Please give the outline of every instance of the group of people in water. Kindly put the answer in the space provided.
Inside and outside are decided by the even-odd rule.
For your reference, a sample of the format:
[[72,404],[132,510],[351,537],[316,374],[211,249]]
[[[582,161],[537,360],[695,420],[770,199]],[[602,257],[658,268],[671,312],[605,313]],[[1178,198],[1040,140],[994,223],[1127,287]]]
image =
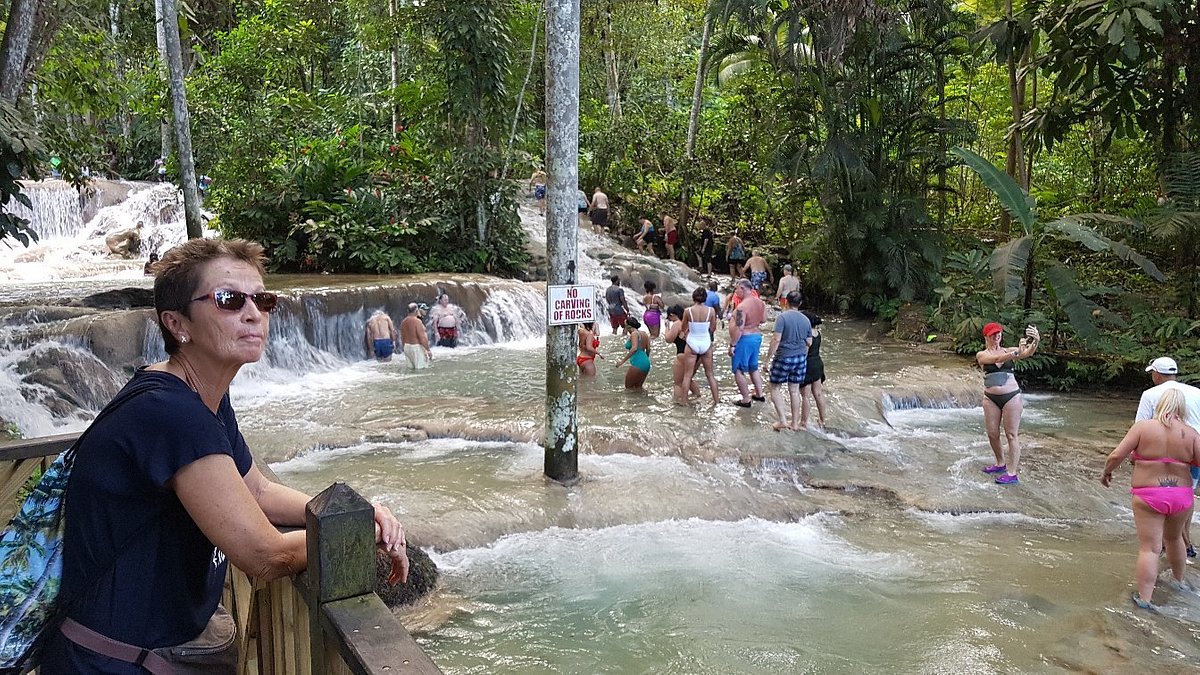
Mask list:
[[[1099,482],[1109,488],[1116,472],[1127,460],[1132,464],[1130,499],[1139,544],[1132,601],[1138,608],[1158,611],[1151,598],[1157,582],[1159,557],[1165,552],[1172,575],[1170,583],[1177,591],[1196,592],[1185,576],[1186,558],[1198,556],[1190,536],[1196,487],[1200,484],[1200,389],[1178,381],[1179,369],[1175,360],[1165,356],[1154,359],[1146,368],[1154,385],[1142,394],[1132,427],[1107,458]],[[1002,347],[1003,325],[992,322],[983,327],[985,346],[975,357],[984,374],[983,408],[986,434],[996,462],[981,469],[999,484],[1017,486],[1021,455],[1019,427],[1024,405],[1012,364],[1035,354],[1041,337],[1035,326],[1027,326],[1017,347]],[[1008,447],[1000,442],[1002,430]]]
[[440,293],[432,309],[425,303],[412,302],[408,304],[406,317],[402,320],[398,331],[389,315],[381,309],[376,309],[366,322],[364,334],[364,343],[368,357],[383,362],[390,361],[399,343],[408,365],[415,370],[428,368],[432,359],[432,353],[425,321],[427,315],[437,336],[436,346],[455,348],[458,344],[461,308],[451,303],[448,294]]
[[[825,426],[824,369],[820,354],[822,318],[811,312],[801,310],[802,298],[798,281],[780,290],[785,292],[775,297],[780,306],[765,367],[761,367],[762,328],[767,319],[767,305],[758,292],[761,286],[746,278],[738,279],[728,297],[721,297],[716,280],[692,290],[690,305],[667,305],[653,280],[643,283],[642,317],[634,317],[619,276],[614,275],[603,295],[612,335],[624,334],[624,355],[612,367],[626,367],[624,382],[627,389],[641,389],[652,369],[651,346],[659,337],[676,349],[671,363],[674,401],[683,404],[701,395],[702,388],[695,378],[702,368],[713,405],[721,402],[714,357],[719,323],[728,327],[728,356],[739,396],[732,404],[747,408],[768,398],[760,367],[767,372],[771,395],[779,420],[773,427],[777,430],[798,430],[807,426],[811,406],[816,408],[818,425]],[[594,322],[578,325],[578,365],[582,376],[595,375],[600,343],[599,330]],[[783,393],[791,395],[790,406],[784,406]]]
[[[713,404],[721,402],[713,362],[718,324],[728,325],[730,366],[740,395],[734,404],[743,408],[766,400],[759,361],[766,308],[759,291],[774,283],[779,309],[766,361],[771,397],[778,418],[774,430],[807,428],[811,398],[821,426],[825,427],[824,370],[820,355],[820,317],[801,309],[800,281],[786,264],[777,284],[770,265],[735,232],[728,237],[723,253],[730,277],[736,280],[734,290],[722,299],[715,281],[693,290],[690,306],[666,304],[652,281],[645,282],[641,318],[633,317],[618,276],[613,276],[604,297],[613,336],[623,332],[625,354],[613,367],[625,367],[625,388],[641,389],[651,369],[651,346],[660,336],[677,350],[671,363],[674,401],[684,404],[703,391],[695,376],[703,369]],[[1186,558],[1197,556],[1189,535],[1196,487],[1200,482],[1200,389],[1178,382],[1178,366],[1172,358],[1160,356],[1147,367],[1154,385],[1143,394],[1133,427],[1108,457],[1100,482],[1108,487],[1117,468],[1127,459],[1133,464],[1131,498],[1139,544],[1134,604],[1143,609],[1157,609],[1151,602],[1161,553],[1166,553],[1176,589],[1193,591],[1184,576]],[[984,348],[976,354],[976,363],[983,371],[984,428],[994,461],[981,469],[1000,485],[1020,485],[1021,445],[1019,430],[1024,403],[1013,365],[1036,354],[1041,336],[1036,326],[1026,326],[1017,346],[1003,347],[1004,326],[993,321],[983,327]],[[656,218],[640,217],[633,243],[639,252],[656,255],[655,244],[664,243],[668,259],[675,260],[680,239],[677,220],[666,212]],[[601,356],[599,330],[594,323],[578,325],[578,366],[583,376],[594,375]],[[703,220],[694,252],[696,268],[711,277],[719,254],[711,224]],[[594,227],[597,219],[591,204],[602,203],[601,228],[608,227],[608,199],[598,186],[592,201],[580,190],[580,213],[591,212]],[[783,402],[785,390],[791,397],[790,410]]]

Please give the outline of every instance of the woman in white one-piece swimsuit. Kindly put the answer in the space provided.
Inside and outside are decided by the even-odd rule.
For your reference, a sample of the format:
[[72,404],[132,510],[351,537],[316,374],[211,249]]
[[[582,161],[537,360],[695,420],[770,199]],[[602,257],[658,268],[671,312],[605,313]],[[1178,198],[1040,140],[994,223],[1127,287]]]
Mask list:
[[685,372],[694,373],[698,368],[699,364],[703,364],[706,376],[712,395],[714,404],[719,403],[719,393],[714,373],[712,339],[716,329],[716,315],[712,308],[706,305],[707,293],[706,288],[700,287],[692,292],[694,305],[685,310],[683,320],[687,346],[685,353]]

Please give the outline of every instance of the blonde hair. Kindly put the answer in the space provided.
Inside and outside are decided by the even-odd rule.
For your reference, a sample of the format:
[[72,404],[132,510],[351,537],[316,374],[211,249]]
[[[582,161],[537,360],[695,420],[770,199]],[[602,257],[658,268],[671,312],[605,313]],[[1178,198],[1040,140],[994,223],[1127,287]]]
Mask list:
[[1154,419],[1166,424],[1173,417],[1187,423],[1188,413],[1186,405],[1186,400],[1182,392],[1175,388],[1169,388],[1164,393],[1155,408]]

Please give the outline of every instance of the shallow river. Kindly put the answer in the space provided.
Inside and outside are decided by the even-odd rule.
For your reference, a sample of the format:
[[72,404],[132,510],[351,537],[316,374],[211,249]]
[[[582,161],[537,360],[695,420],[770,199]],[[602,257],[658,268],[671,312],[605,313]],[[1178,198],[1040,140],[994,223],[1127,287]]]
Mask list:
[[[267,454],[327,443],[272,467],[290,484],[314,492],[341,478],[400,513],[413,541],[428,549],[442,569],[442,589],[425,606],[402,617],[447,673],[542,672],[609,673],[978,672],[1157,669],[1190,672],[1200,657],[1200,597],[1158,589],[1161,617],[1135,611],[1128,599],[1136,549],[1126,488],[1105,489],[1097,483],[1104,457],[1128,426],[1136,402],[1031,394],[1022,427],[1026,450],[1021,486],[996,486],[979,468],[991,462],[978,407],[906,407],[973,403],[978,376],[955,358],[867,340],[859,323],[831,323],[824,328],[830,412],[829,433],[773,433],[766,403],[745,411],[728,404],[672,405],[667,345],[659,343],[645,394],[622,391],[618,339],[605,335],[598,377],[582,384],[580,414],[584,448],[581,483],[568,489],[543,479],[541,446],[498,439],[525,438],[542,427],[544,361],[542,341],[435,353],[434,369],[415,375],[400,362],[358,364],[336,374],[312,375],[301,386],[248,382],[235,390],[242,425],[252,447]],[[454,437],[406,443],[394,431],[403,424]],[[726,358],[719,379],[725,401],[733,398]]]

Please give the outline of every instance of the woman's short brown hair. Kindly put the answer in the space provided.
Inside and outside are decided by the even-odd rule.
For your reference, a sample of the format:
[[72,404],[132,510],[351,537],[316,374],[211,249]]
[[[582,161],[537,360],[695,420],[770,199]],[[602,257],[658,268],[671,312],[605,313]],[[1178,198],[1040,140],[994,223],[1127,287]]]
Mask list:
[[241,239],[192,239],[169,250],[151,268],[155,276],[154,289],[155,312],[168,355],[179,351],[179,343],[166,327],[162,319],[163,311],[176,311],[188,317],[190,304],[196,293],[200,280],[202,267],[209,262],[222,258],[229,258],[249,264],[262,276],[266,275],[264,249],[257,243]]

